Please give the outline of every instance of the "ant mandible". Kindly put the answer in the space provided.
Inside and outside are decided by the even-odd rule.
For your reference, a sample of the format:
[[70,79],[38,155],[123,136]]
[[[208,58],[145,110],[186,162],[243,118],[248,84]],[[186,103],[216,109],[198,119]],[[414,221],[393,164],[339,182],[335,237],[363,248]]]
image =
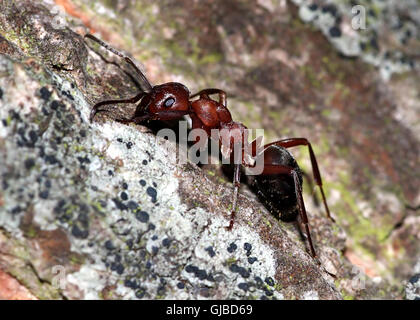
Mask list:
[[[314,152],[310,143],[306,138],[290,138],[273,142],[265,145],[257,155],[257,146],[259,139],[255,139],[251,144],[251,148],[244,148],[247,128],[241,123],[233,121],[231,114],[227,107],[226,100],[226,93],[219,89],[205,89],[191,96],[187,87],[180,83],[172,82],[152,86],[145,76],[129,57],[122,54],[91,34],[86,34],[85,37],[89,38],[125,60],[128,64],[132,66],[140,78],[142,91],[132,98],[117,100],[107,100],[95,104],[91,110],[90,119],[91,122],[101,106],[119,103],[138,103],[133,118],[116,120],[123,123],[134,123],[138,124],[151,120],[167,121],[172,120],[178,120],[187,114],[192,120],[192,129],[202,128],[209,136],[212,129],[220,130],[219,145],[224,156],[233,159],[234,150],[237,142],[241,142],[240,159],[234,163],[233,183],[234,187],[232,205],[228,230],[232,229],[235,217],[238,194],[240,183],[241,166],[252,169],[256,160],[262,160],[264,165],[261,173],[253,178],[252,184],[256,187],[258,195],[271,212],[278,215],[282,221],[296,221],[298,213],[304,225],[312,256],[316,257],[310,233],[308,220],[302,194],[302,173],[293,156],[285,149],[297,146],[308,146],[314,179],[320,189],[326,213],[329,219],[334,222],[328,207],[322,185],[322,180]],[[218,102],[208,96],[218,94]],[[228,145],[221,143],[228,141]],[[195,96],[199,99],[192,100]]]

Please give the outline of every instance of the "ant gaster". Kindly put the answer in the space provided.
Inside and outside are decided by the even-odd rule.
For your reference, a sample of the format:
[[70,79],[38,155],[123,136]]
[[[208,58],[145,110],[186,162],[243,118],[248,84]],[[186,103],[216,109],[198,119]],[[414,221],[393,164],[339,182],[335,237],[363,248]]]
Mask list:
[[[187,87],[180,83],[172,82],[152,86],[145,76],[129,57],[122,54],[91,34],[87,34],[86,36],[122,58],[135,69],[141,82],[140,86],[142,91],[132,98],[127,99],[102,101],[93,106],[90,116],[91,121],[101,106],[119,103],[138,103],[136,110],[132,118],[126,119],[117,119],[118,122],[139,124],[149,120],[158,120],[163,121],[178,120],[187,114],[192,120],[192,129],[199,128],[205,130],[209,136],[212,129],[221,131],[219,145],[222,149],[222,153],[226,158],[233,157],[235,145],[240,140],[242,148],[240,153],[241,159],[234,164],[233,183],[234,187],[231,213],[229,225],[227,229],[231,230],[234,223],[238,193],[240,183],[241,165],[252,170],[254,160],[262,160],[264,165],[262,173],[252,179],[258,195],[271,212],[278,215],[280,219],[287,221],[296,220],[298,213],[304,225],[312,256],[316,257],[309,229],[308,220],[302,194],[302,173],[294,158],[285,148],[299,146],[308,146],[314,179],[320,189],[327,216],[334,222],[329,211],[322,185],[322,181],[317,162],[310,142],[305,138],[290,138],[277,141],[264,145],[262,149],[258,148],[259,139],[254,140],[251,144],[251,155],[249,149],[242,147],[247,143],[246,128],[242,123],[233,121],[231,114],[227,107],[226,100],[226,93],[219,89],[205,89],[191,96]],[[208,96],[218,94],[218,101],[212,99]],[[229,141],[227,146],[221,141]],[[199,99],[192,100],[195,96]]]

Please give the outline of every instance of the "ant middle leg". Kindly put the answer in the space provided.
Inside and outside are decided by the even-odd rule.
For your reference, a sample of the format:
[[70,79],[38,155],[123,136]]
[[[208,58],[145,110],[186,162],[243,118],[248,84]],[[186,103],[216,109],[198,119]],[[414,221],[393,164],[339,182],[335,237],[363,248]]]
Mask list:
[[305,138],[289,138],[287,139],[281,140],[270,143],[264,146],[264,149],[272,145],[276,145],[281,147],[288,148],[296,146],[308,146],[314,179],[316,183],[320,189],[324,205],[328,217],[333,223],[336,220],[331,216],[330,212],[323,189],[321,176],[317,162],[316,158],[311,145],[309,141]]
[[236,213],[236,209],[238,194],[239,189],[240,185],[240,164],[235,164],[234,167],[234,173],[233,180],[234,190],[232,202],[232,206],[230,219],[229,226],[226,227],[227,230],[232,230]]

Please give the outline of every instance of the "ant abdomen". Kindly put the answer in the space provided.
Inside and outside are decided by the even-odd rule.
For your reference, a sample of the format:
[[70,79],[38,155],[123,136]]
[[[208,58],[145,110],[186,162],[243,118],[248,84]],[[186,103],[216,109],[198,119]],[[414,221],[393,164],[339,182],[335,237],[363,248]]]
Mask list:
[[[260,174],[262,175],[253,176],[251,184],[260,200],[271,213],[278,218],[285,222],[295,221],[299,212],[294,181],[293,176],[286,174]],[[301,186],[303,181],[302,177],[302,173],[294,157],[283,147],[273,145],[264,150],[264,161],[274,165],[280,165],[293,168],[297,174]]]

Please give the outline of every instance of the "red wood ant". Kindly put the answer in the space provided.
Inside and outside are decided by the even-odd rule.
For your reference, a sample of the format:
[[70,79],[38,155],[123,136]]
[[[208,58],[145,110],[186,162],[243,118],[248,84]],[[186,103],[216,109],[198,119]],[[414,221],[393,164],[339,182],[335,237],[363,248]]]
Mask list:
[[[180,83],[172,82],[152,86],[145,76],[129,57],[122,54],[94,36],[87,33],[86,36],[122,58],[135,69],[141,81],[141,90],[136,96],[127,99],[102,101],[93,106],[90,116],[91,122],[97,112],[102,111],[99,107],[118,103],[138,103],[133,118],[116,120],[123,123],[134,123],[138,124],[151,120],[167,121],[180,119],[187,114],[192,120],[192,129],[200,128],[206,131],[209,137],[213,128],[225,133],[220,133],[219,147],[226,149],[221,153],[232,159],[237,141],[241,142],[240,160],[234,163],[233,183],[234,187],[231,215],[228,230],[232,229],[234,222],[236,210],[236,206],[240,184],[241,165],[252,170],[253,164],[252,159],[262,160],[264,165],[262,173],[254,177],[252,184],[256,187],[258,195],[272,213],[277,214],[280,219],[287,221],[296,220],[298,213],[303,222],[309,243],[312,257],[316,257],[309,229],[308,220],[302,194],[302,173],[293,156],[285,149],[297,146],[308,146],[314,179],[320,189],[327,216],[334,222],[328,207],[322,185],[322,180],[316,159],[310,142],[305,138],[290,138],[277,141],[265,145],[257,155],[258,138],[252,142],[251,152],[243,147],[246,139],[246,127],[241,123],[233,121],[231,114],[227,107],[225,91],[218,89],[205,89],[191,96],[187,87]],[[209,97],[214,94],[218,94],[218,101]],[[228,145],[222,145],[222,141],[228,141]],[[199,99],[192,100],[195,96]]]

